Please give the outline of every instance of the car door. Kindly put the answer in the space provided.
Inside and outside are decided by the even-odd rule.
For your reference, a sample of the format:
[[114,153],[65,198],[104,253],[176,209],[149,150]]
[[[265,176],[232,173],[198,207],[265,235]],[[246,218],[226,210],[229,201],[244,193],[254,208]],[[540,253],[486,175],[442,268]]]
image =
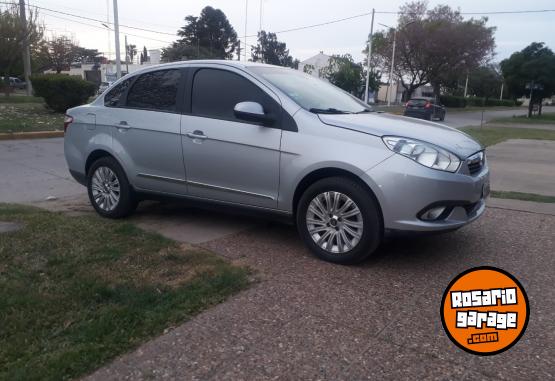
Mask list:
[[[190,100],[187,113],[182,116],[181,127],[184,160],[187,176],[188,190],[190,195],[203,198],[267,208],[276,208],[279,184],[279,170],[281,131],[280,127],[281,107],[276,96],[270,94],[240,70],[210,67],[192,69],[189,78]],[[275,117],[275,123],[271,126],[264,126],[255,122],[250,122],[237,118],[234,112],[235,105],[241,102],[256,102],[262,105],[265,114]]]
[[186,194],[186,180],[182,157],[180,130],[181,111],[177,106],[182,104],[182,98],[185,84],[182,69],[166,69],[144,73],[135,78],[124,91],[123,98],[112,108],[108,97],[112,91],[107,95],[108,101],[106,108],[107,112],[97,116],[97,121],[112,127],[112,146],[118,158],[124,162],[130,182],[138,189],[175,194]]

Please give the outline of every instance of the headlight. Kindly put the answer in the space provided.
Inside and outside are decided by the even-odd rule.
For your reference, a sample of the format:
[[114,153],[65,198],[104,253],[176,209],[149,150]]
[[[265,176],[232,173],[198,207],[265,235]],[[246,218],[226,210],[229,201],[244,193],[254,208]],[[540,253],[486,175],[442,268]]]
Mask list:
[[389,136],[382,137],[382,139],[387,147],[398,154],[405,156],[429,168],[451,172],[456,172],[460,165],[460,161],[457,156],[445,150],[428,143],[401,137]]

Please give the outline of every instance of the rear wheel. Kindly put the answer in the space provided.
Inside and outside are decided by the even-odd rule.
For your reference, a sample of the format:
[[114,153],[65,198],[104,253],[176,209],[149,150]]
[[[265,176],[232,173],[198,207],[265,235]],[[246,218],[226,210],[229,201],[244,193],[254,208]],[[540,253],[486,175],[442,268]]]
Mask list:
[[379,246],[382,236],[382,222],[378,207],[372,195],[358,183],[350,179],[341,177],[333,177],[320,180],[309,187],[302,196],[299,202],[297,210],[297,228],[306,245],[320,258],[334,263],[347,264],[359,262],[371,255]]
[[102,157],[94,162],[89,169],[87,176],[87,185],[89,198],[92,205],[100,216],[111,218],[119,218],[127,216],[135,210],[137,202],[126,176],[122,168],[116,160],[110,157]]

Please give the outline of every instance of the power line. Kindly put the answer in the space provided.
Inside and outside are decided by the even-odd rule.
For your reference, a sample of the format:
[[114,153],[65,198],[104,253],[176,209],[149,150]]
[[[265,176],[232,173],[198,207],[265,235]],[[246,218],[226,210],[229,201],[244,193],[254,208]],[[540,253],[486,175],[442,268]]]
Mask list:
[[[276,33],[285,33],[313,28],[337,23],[371,15],[371,12],[365,12],[365,13],[319,23],[291,28],[273,32]],[[507,11],[474,12],[460,12],[459,15],[485,15],[518,14],[533,14],[555,12],[555,9],[543,9],[541,10],[529,10]],[[113,22],[107,22],[107,21],[69,13],[35,5],[32,5],[34,8],[78,18],[95,22],[113,24]],[[147,32],[173,36],[176,37],[175,33],[164,32],[151,29],[143,28],[120,24],[121,27],[143,31]],[[394,11],[376,11],[377,14],[415,14],[413,13],[406,13]],[[0,4],[12,5],[12,3],[0,1]],[[257,37],[257,33],[256,34],[248,35],[245,37]],[[147,39],[147,37],[141,36],[135,36]],[[166,41],[158,40],[156,41],[170,43]]]
[[[53,12],[59,14],[65,15],[82,19],[90,21],[93,21],[101,23],[105,23],[113,25],[115,23],[99,19],[92,18],[75,14],[52,9],[35,5],[29,5],[35,8],[45,11]],[[176,36],[176,33],[165,32],[149,29],[131,26],[120,24],[120,26],[125,28],[138,30],[147,32],[161,34],[165,35]],[[0,2],[0,4],[4,4],[11,5],[11,3],[5,2]]]
[[[94,28],[100,29],[105,31],[107,29],[104,27],[87,23],[55,15],[48,13],[44,13],[46,16],[68,21],[76,23],[82,25]],[[138,35],[129,33],[126,32],[127,35],[139,38],[170,44],[173,42],[171,41],[161,40],[159,39],[148,37],[142,35]]]

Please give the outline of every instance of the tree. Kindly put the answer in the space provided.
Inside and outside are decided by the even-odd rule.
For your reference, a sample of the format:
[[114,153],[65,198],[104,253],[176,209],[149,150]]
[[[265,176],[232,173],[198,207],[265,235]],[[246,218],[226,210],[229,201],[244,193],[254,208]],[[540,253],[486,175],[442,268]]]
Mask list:
[[137,54],[137,49],[136,45],[132,44],[129,44],[127,47],[127,56],[128,56],[131,63],[133,63],[133,60],[134,58]]
[[502,73],[508,88],[509,94],[514,98],[532,95],[529,104],[528,116],[532,116],[533,104],[539,104],[539,113],[541,116],[541,102],[543,98],[552,96],[555,92],[555,56],[553,51],[540,42],[534,42],[519,52],[513,53],[509,58],[502,61],[500,65]]
[[278,41],[275,33],[260,31],[258,34],[258,40],[257,44],[253,49],[251,54],[253,62],[259,62],[281,66],[293,67],[293,59],[290,55],[285,43]]
[[485,65],[474,70],[469,73],[469,78],[468,89],[470,94],[487,99],[494,97],[498,97],[503,79],[500,73],[494,65]]
[[44,53],[49,66],[59,74],[62,70],[69,70],[70,65],[76,60],[78,50],[78,46],[69,38],[65,36],[58,36],[60,37],[55,37],[47,42],[46,49]]
[[148,52],[146,46],[144,46],[140,56],[140,64],[142,64],[146,62],[148,62]]
[[188,59],[232,59],[238,45],[237,34],[229,22],[225,14],[220,10],[207,6],[201,12],[199,17],[190,15],[185,18],[186,24],[177,33],[180,38],[169,47],[162,50],[162,58],[166,61],[174,61]]
[[351,55],[346,54],[344,55],[332,55],[327,66],[324,70],[323,75],[327,79],[333,84],[354,95],[359,96],[363,79],[361,66],[355,63]]
[[[425,1],[418,1],[405,4],[401,7],[396,36],[396,48],[393,75],[405,89],[409,98],[417,87],[432,83],[435,95],[439,96],[442,87],[451,82],[455,74],[465,73],[488,62],[493,55],[494,43],[493,35],[495,28],[486,26],[487,18],[464,20],[459,11],[446,6],[440,5],[428,11]],[[389,72],[391,61],[394,29],[388,31],[376,33],[373,38],[373,49],[377,57],[372,59],[382,70]]]
[[[23,62],[22,61],[22,42],[25,36],[19,14],[19,8],[17,4],[8,4],[6,8],[0,10],[0,75],[5,76],[5,81],[9,83],[9,77],[13,74],[18,73],[22,73]],[[34,54],[42,38],[44,28],[37,21],[38,14],[31,10],[27,16],[27,25],[25,29],[27,32],[27,37],[29,41],[31,53]]]
[[78,46],[74,44],[73,48],[74,50],[73,54],[74,56],[73,58],[75,62],[89,63],[94,62],[95,62],[97,58],[100,54],[97,49],[90,49]]

